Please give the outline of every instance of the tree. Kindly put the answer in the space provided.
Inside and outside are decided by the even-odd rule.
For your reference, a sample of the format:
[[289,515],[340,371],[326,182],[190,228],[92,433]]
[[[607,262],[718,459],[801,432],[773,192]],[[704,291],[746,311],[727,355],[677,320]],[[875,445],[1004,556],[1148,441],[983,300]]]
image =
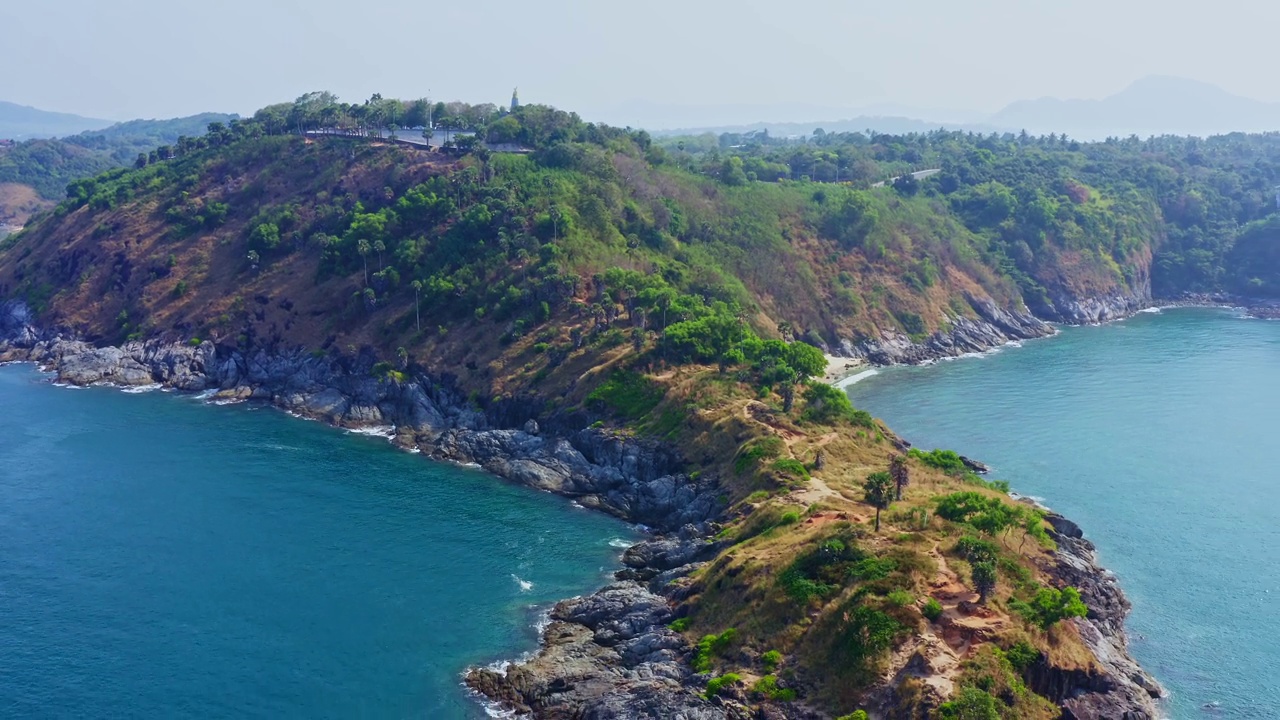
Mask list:
[[420,296],[423,285],[421,280],[416,279],[411,283],[415,293],[415,311],[417,332],[421,333],[420,310]]
[[983,559],[971,563],[971,575],[974,585],[980,596],[980,603],[985,603],[990,592],[994,590],[997,582],[997,574],[995,561],[990,559]]
[[145,153],[139,153],[136,159],[135,164],[135,168],[140,169],[146,167],[149,161],[148,155]]
[[363,261],[364,265],[364,284],[368,287],[368,278],[367,257],[372,249],[371,245],[368,240],[361,238],[357,243],[357,250]]
[[880,528],[880,512],[889,508],[894,498],[894,482],[892,477],[889,473],[881,471],[869,475],[863,486],[866,502],[876,508],[875,523],[874,527],[877,533]]
[[996,699],[988,693],[970,685],[962,688],[949,702],[945,703],[938,708],[940,718],[944,720],[1000,720],[999,705]]
[[889,471],[894,480],[896,488],[896,499],[902,501],[903,489],[910,483],[909,470],[906,457],[902,455],[895,455],[890,462],[890,467]]

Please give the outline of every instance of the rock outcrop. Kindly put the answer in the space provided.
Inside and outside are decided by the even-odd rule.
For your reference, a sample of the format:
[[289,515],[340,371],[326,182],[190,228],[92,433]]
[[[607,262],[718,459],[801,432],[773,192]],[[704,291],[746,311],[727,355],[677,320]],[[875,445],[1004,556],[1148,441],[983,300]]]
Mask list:
[[864,359],[872,363],[881,365],[902,364],[915,364],[990,350],[1009,343],[1052,335],[1056,332],[1053,327],[1028,312],[1008,311],[1001,308],[988,298],[969,297],[969,302],[977,314],[977,318],[959,316],[951,318],[949,330],[936,333],[919,342],[901,333],[885,332],[878,338],[866,338],[859,340],[842,339],[830,352],[839,356]]
[[1028,683],[1033,690],[1063,706],[1065,718],[1077,720],[1154,720],[1159,717],[1153,699],[1163,696],[1163,689],[1128,653],[1124,622],[1131,608],[1114,575],[1098,565],[1094,545],[1086,539],[1078,526],[1062,516],[1050,513],[1047,518],[1053,529],[1050,534],[1058,546],[1052,567],[1046,568],[1061,586],[1076,586],[1089,609],[1088,617],[1072,619],[1081,638],[1094,654],[1098,664],[1097,670],[1063,671],[1041,663],[1028,670]]

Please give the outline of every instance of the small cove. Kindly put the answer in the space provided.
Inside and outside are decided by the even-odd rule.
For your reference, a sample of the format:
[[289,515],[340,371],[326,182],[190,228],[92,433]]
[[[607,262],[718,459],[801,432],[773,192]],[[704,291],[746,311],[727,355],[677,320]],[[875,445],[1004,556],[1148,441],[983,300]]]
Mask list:
[[209,406],[194,397],[160,392],[131,394],[108,388],[61,390],[27,364],[0,367],[0,569],[0,647],[0,716],[39,716],[479,718],[486,714],[459,684],[464,667],[517,656],[537,647],[536,625],[553,602],[605,584],[633,530],[619,521],[474,470],[425,460],[392,447],[384,439],[347,433],[256,405]]

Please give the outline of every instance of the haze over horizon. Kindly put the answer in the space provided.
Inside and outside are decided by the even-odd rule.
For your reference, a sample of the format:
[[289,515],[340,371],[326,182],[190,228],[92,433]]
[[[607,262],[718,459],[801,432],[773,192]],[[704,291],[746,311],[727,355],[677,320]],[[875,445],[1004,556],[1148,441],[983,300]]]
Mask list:
[[[1012,0],[972,0],[961,5],[931,0],[906,6],[821,0],[797,0],[784,12],[774,3],[752,0],[687,3],[659,0],[636,12],[582,0],[547,0],[536,5],[500,0],[437,6],[389,0],[370,12],[353,12],[336,0],[229,0],[217,7],[140,0],[119,4],[66,0],[60,3],[7,2],[0,12],[10,55],[23,58],[18,71],[0,76],[0,99],[50,110],[118,120],[140,117],[174,117],[212,110],[245,114],[315,89],[329,89],[350,102],[372,95],[502,102],[517,85],[526,101],[545,102],[621,125],[640,107],[768,108],[794,105],[831,110],[883,107],[978,115],[997,111],[1012,101],[1042,97],[1101,99],[1148,75],[1173,75],[1203,81],[1258,100],[1280,101],[1270,67],[1256,62],[1256,48],[1265,46],[1280,18],[1280,6],[1226,0],[1207,15],[1185,0],[1171,3],[1084,1],[1067,6],[1032,6]],[[801,119],[742,116],[737,121]]]

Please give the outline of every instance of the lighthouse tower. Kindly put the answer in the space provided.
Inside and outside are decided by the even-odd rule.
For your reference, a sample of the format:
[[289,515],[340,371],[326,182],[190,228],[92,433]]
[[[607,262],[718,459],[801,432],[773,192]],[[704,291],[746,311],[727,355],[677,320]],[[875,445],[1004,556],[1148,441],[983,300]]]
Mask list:
[[[517,110],[520,106],[518,95],[518,87],[513,92],[511,100],[510,110],[513,112]],[[1280,194],[1280,188],[1276,191]]]

